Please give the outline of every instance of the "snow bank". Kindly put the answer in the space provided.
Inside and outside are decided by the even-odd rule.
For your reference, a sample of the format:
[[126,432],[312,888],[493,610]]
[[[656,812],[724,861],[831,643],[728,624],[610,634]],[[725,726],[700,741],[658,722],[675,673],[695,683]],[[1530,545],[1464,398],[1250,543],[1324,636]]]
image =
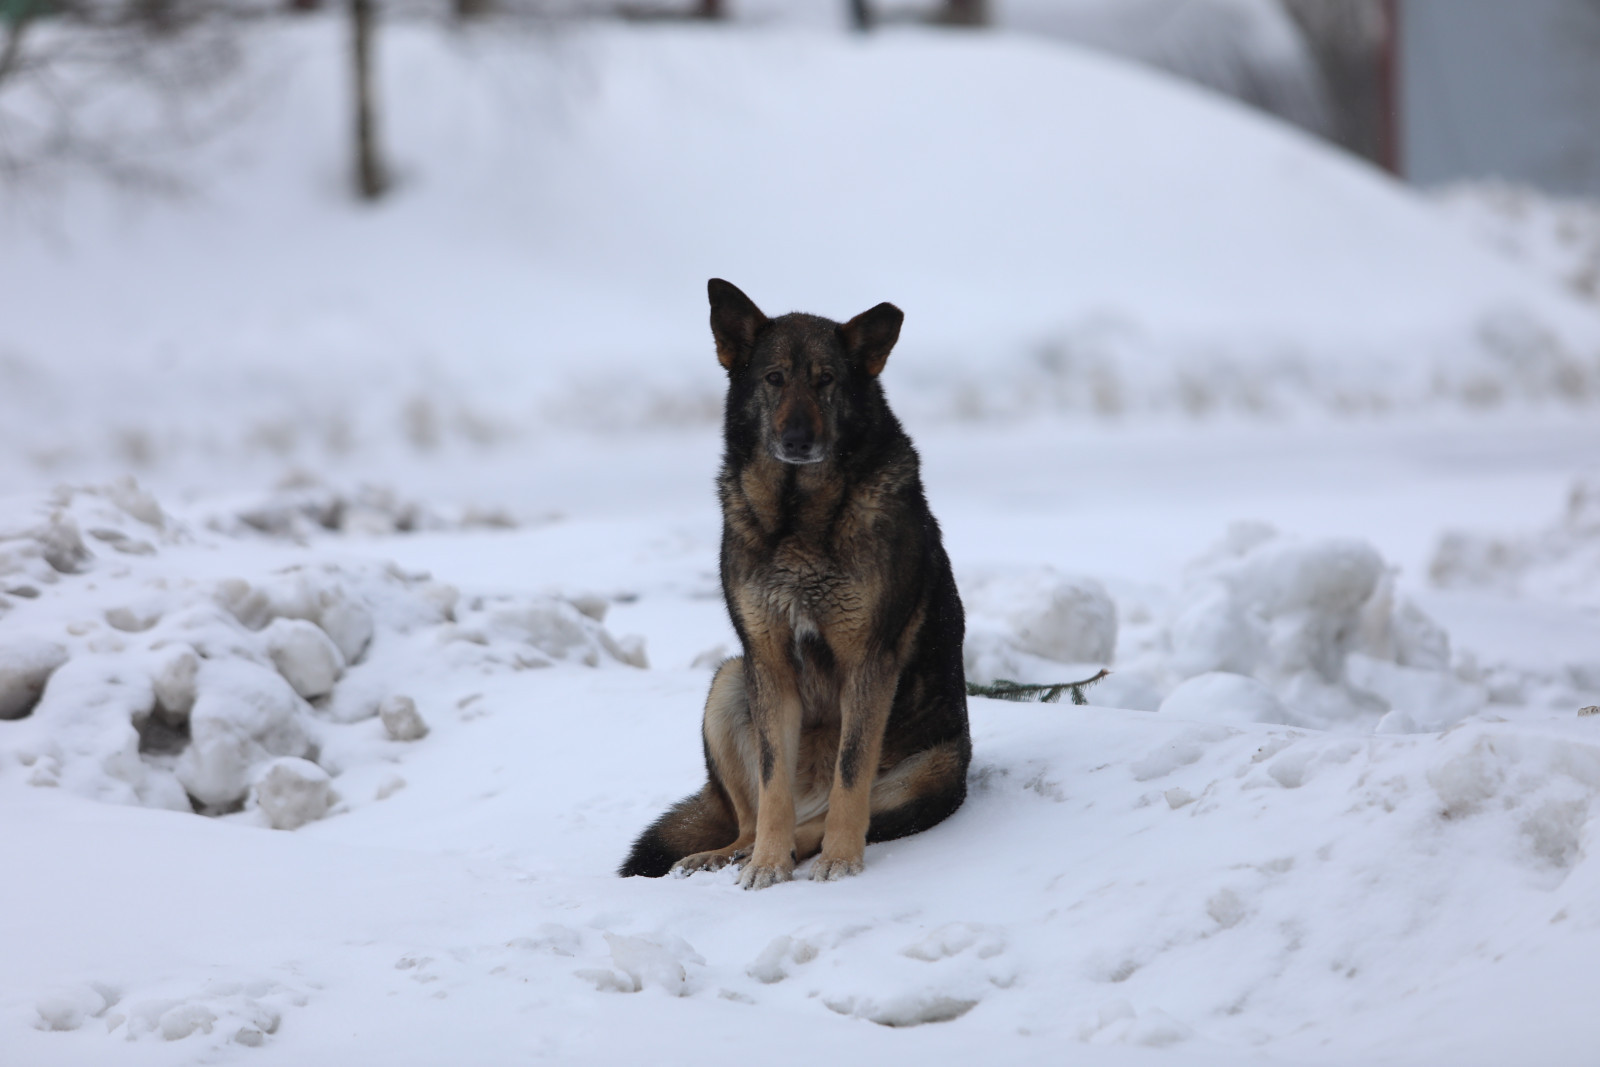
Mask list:
[[[173,519],[130,481],[115,486],[57,490],[35,520],[18,520],[0,538],[0,587],[5,589],[4,631],[0,635],[0,712],[0,779],[10,770],[33,786],[59,786],[93,799],[214,814],[244,811],[275,828],[291,829],[324,815],[336,801],[334,776],[382,754],[384,744],[424,738],[428,729],[413,699],[396,689],[430,660],[457,670],[490,671],[609,663],[645,666],[642,641],[614,638],[596,619],[605,605],[503,594],[463,599],[456,588],[390,565],[262,555],[254,538],[230,539]],[[27,505],[13,505],[0,515],[25,516]]]

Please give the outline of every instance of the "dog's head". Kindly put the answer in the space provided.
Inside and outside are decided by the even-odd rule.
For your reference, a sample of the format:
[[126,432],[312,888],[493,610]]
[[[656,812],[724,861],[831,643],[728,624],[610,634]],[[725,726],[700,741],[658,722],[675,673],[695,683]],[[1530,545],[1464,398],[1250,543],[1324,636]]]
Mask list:
[[770,320],[741,290],[720,278],[708,282],[711,324],[718,360],[729,374],[728,423],[730,438],[749,438],[743,443],[789,465],[820,463],[848,447],[858,426],[883,402],[877,379],[898,337],[904,314],[892,304],[882,303],[842,324],[817,316],[793,312]]

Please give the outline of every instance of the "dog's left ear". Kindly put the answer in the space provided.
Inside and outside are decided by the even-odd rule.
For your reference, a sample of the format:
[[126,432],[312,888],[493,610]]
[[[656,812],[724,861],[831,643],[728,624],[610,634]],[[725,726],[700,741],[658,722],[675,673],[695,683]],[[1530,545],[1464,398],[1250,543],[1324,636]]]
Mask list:
[[859,361],[871,376],[875,377],[881,372],[891,351],[897,340],[904,316],[902,310],[886,301],[864,312],[839,327],[839,333],[848,354]]

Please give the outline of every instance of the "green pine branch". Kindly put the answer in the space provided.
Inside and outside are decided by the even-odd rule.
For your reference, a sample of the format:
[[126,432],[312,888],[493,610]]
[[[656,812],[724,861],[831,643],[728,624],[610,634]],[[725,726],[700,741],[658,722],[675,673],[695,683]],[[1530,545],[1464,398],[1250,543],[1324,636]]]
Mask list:
[[1111,674],[1110,669],[1103,669],[1093,676],[1079,681],[1048,684],[1027,684],[1005,679],[998,679],[987,685],[970,682],[966,685],[968,695],[1023,702],[1058,703],[1063,692],[1070,693],[1073,705],[1085,705],[1089,703],[1083,691]]

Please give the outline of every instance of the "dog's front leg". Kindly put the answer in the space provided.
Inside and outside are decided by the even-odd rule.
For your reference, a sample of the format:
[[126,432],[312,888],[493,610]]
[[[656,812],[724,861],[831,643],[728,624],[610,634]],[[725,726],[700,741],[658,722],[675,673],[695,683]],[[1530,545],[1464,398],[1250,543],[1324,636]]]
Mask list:
[[896,675],[890,663],[881,661],[862,664],[846,672],[840,695],[841,735],[833,783],[830,792],[821,851],[811,870],[813,880],[829,881],[860,873],[864,866],[864,849],[870,821],[871,793],[881,756],[883,737],[896,687]]
[[802,717],[802,710],[794,664],[787,654],[788,641],[767,641],[749,650],[750,709],[757,740],[759,772],[755,838],[750,857],[740,874],[740,885],[747,889],[760,889],[791,878],[796,861],[795,848],[796,821],[794,783]]

